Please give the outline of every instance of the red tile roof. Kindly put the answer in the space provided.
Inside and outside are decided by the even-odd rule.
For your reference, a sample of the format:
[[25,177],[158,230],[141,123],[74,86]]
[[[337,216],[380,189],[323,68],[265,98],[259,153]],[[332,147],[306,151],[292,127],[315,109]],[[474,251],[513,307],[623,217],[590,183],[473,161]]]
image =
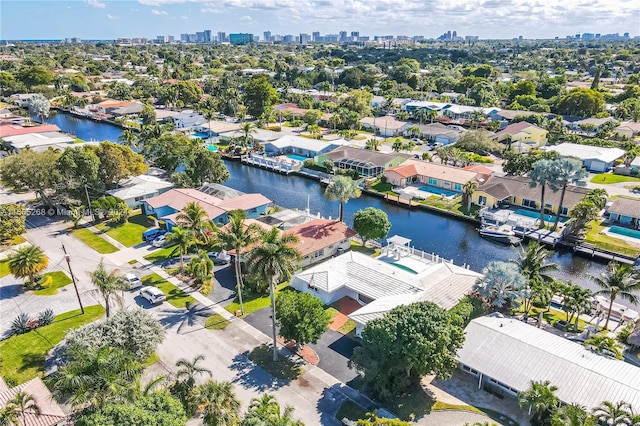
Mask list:
[[4,125],[0,125],[0,137],[6,137],[27,134],[49,132],[59,132],[61,130],[57,125],[51,124],[45,124],[37,126],[24,127],[19,125],[9,124]]
[[481,174],[489,175],[493,174],[493,170],[485,166],[481,165],[469,165],[465,167],[462,169],[475,172]]
[[357,234],[344,223],[337,220],[317,219],[306,223],[296,226],[285,231],[287,233],[293,234],[298,236],[300,240],[297,247],[302,256],[304,256],[340,242]]

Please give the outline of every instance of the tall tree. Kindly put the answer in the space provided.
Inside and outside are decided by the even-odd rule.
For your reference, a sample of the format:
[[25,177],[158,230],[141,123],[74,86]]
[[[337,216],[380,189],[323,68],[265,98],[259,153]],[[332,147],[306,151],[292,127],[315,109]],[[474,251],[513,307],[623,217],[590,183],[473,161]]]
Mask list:
[[173,227],[171,232],[167,234],[167,242],[170,244],[175,244],[176,246],[174,253],[177,249],[180,257],[180,269],[184,271],[184,256],[187,252],[194,242],[194,236],[191,230],[182,228],[178,226]]
[[545,200],[545,196],[546,188],[548,187],[554,192],[558,191],[560,188],[558,164],[552,160],[543,159],[534,163],[532,169],[529,173],[530,182],[529,186],[533,188],[539,185],[541,187],[540,204],[540,221],[539,228],[545,228],[545,209],[546,205]]
[[577,158],[565,157],[554,160],[557,164],[557,184],[561,189],[560,201],[558,206],[558,210],[552,230],[557,229],[558,224],[561,213],[567,186],[570,184],[581,187],[586,186],[586,182],[584,179],[588,176],[588,172],[583,168],[582,161]]
[[0,204],[0,243],[4,242],[13,238],[26,232],[26,224],[27,210],[24,205],[16,204]]
[[196,391],[196,398],[198,402],[198,411],[201,415],[206,426],[236,426],[240,420],[240,403],[237,398],[230,382],[222,382],[208,381],[198,387]]
[[532,302],[537,295],[544,292],[544,288],[550,286],[554,279],[550,274],[553,271],[557,270],[557,264],[547,262],[552,253],[544,248],[539,242],[531,240],[525,248],[516,249],[517,259],[509,260],[517,265],[521,273],[526,279],[527,284],[523,296],[523,306],[525,313],[525,317],[527,317],[532,307]]
[[279,328],[281,336],[287,340],[294,340],[298,349],[308,343],[316,343],[319,338],[328,330],[330,319],[324,308],[323,304],[320,300],[311,294],[289,291],[278,293],[276,300],[277,324]]
[[600,290],[594,293],[597,295],[605,295],[610,301],[604,328],[607,329],[614,301],[619,297],[632,303],[637,303],[638,299],[637,293],[640,291],[640,279],[637,272],[630,265],[620,264],[614,261],[607,264],[607,271],[601,273],[599,277],[593,276],[591,277],[600,289]]
[[521,299],[526,288],[527,280],[520,272],[518,267],[511,263],[492,261],[482,271],[483,277],[478,279],[474,286],[474,290],[482,297],[491,308],[496,309],[504,309],[508,310],[518,304],[517,300]]
[[243,280],[241,266],[243,251],[250,246],[259,240],[261,228],[255,224],[245,225],[246,214],[244,210],[239,209],[228,212],[229,223],[221,229],[218,235],[225,249],[229,251],[232,250],[235,252],[234,261],[234,268],[236,280],[236,290],[238,293],[240,308],[240,314],[244,316],[243,298],[242,300]]
[[8,156],[1,161],[0,174],[0,179],[5,186],[18,190],[33,191],[38,199],[48,206],[55,206],[55,201],[53,198],[55,194],[55,190],[62,182],[62,178],[58,163],[60,153],[52,150],[48,150],[41,152],[30,150],[23,150],[16,154]]
[[261,398],[253,398],[250,403],[245,419],[246,425],[266,425],[289,426],[305,426],[302,422],[298,421],[293,418],[294,407],[290,406],[285,406],[284,411],[274,396],[270,394],[263,394]]
[[256,132],[255,125],[254,123],[250,122],[244,122],[241,127],[241,130],[243,134],[243,147],[248,147],[250,146],[249,142],[250,142],[251,135]]
[[519,393],[518,398],[520,406],[528,408],[529,414],[534,413],[532,420],[532,424],[542,424],[541,422],[546,421],[551,415],[560,405],[560,400],[556,395],[558,388],[547,381],[531,381],[530,388],[526,391]]
[[107,271],[104,265],[104,261],[101,260],[96,270],[90,273],[92,284],[97,288],[97,292],[101,295],[105,303],[105,307],[106,317],[109,318],[111,309],[111,302],[112,300],[121,305],[123,301],[121,294],[122,291],[129,289],[130,285],[118,270]]
[[276,282],[283,282],[289,279],[298,267],[298,263],[301,258],[300,254],[295,246],[299,242],[299,238],[295,235],[290,233],[282,233],[274,226],[271,230],[263,234],[261,240],[258,244],[250,253],[248,261],[256,275],[269,281],[270,296],[272,313],[273,360],[277,361],[278,357],[277,348],[275,289]]
[[382,210],[371,207],[368,207],[364,209],[357,211],[354,215],[353,229],[361,236],[363,242],[363,246],[366,246],[367,241],[374,239],[381,239],[387,236],[388,233],[391,228],[391,223],[389,222],[387,214]]
[[384,399],[398,394],[412,383],[418,382],[423,375],[434,374],[440,377],[448,377],[457,365],[454,355],[464,342],[464,334],[462,328],[455,324],[447,311],[430,302],[419,302],[393,309],[383,317],[368,322],[362,333],[362,346],[356,348],[351,362],[367,384],[371,386],[377,396]]
[[623,401],[615,403],[609,401],[605,401],[592,412],[600,424],[609,425],[615,425],[619,426],[628,425],[628,419],[631,408],[629,404]]
[[325,190],[324,195],[325,198],[331,201],[339,201],[340,205],[339,210],[339,221],[343,221],[343,206],[349,199],[360,197],[361,193],[356,182],[348,176],[336,176],[330,182]]
[[246,105],[248,114],[255,118],[259,117],[263,114],[265,110],[272,106],[278,100],[278,94],[274,87],[270,83],[266,75],[256,75],[244,86],[244,104]]
[[124,129],[121,134],[118,138],[118,141],[124,145],[136,151],[139,151],[138,143],[139,137],[133,130],[129,129]]
[[586,411],[585,407],[575,404],[567,404],[560,407],[554,412],[551,421],[552,426],[596,426],[595,419]]
[[176,381],[171,388],[171,393],[179,399],[182,403],[187,416],[192,417],[196,412],[198,404],[196,382],[196,378],[203,375],[212,376],[212,372],[199,364],[205,359],[205,355],[199,354],[191,360],[183,358],[179,359],[176,363],[177,370],[176,375]]
[[28,109],[31,114],[37,116],[42,123],[47,116],[48,118],[51,105],[48,99],[39,93],[32,96],[29,100],[27,106]]
[[181,211],[176,217],[177,223],[181,228],[190,230],[197,237],[206,229],[210,229],[210,221],[206,212],[198,202],[189,202],[183,207]]
[[26,418],[26,414],[31,414],[40,415],[40,408],[35,400],[32,395],[22,391],[18,391],[8,403],[8,405],[13,406],[15,411],[19,414],[21,421],[23,425],[27,425]]
[[471,213],[471,205],[472,197],[474,193],[478,187],[478,182],[476,181],[471,180],[466,182],[463,186],[463,194],[466,202],[467,208],[467,214],[470,215]]
[[36,287],[36,275],[48,267],[48,259],[41,248],[37,246],[27,246],[16,250],[8,257],[9,265],[9,271],[17,278],[29,277],[29,286]]

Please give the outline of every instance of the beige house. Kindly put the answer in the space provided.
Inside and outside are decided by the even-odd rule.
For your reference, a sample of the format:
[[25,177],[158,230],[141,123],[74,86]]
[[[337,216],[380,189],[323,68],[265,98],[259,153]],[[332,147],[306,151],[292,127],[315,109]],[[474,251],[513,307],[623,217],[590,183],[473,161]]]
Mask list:
[[382,117],[366,117],[361,119],[360,122],[363,128],[370,129],[381,136],[388,137],[400,136],[412,123],[397,120],[394,116],[384,116]]
[[518,123],[510,124],[502,130],[494,134],[493,138],[497,141],[511,146],[514,151],[525,152],[546,145],[547,139],[548,131],[528,122],[523,121]]
[[620,125],[613,130],[613,132],[622,138],[631,139],[636,136],[640,135],[640,122],[630,121],[621,122]]
[[467,170],[460,168],[423,161],[410,159],[397,166],[388,169],[383,171],[388,183],[398,187],[403,187],[413,183],[420,183],[431,186],[459,192],[463,192],[463,187],[468,181],[484,182],[488,179],[488,175],[482,174],[472,170]]

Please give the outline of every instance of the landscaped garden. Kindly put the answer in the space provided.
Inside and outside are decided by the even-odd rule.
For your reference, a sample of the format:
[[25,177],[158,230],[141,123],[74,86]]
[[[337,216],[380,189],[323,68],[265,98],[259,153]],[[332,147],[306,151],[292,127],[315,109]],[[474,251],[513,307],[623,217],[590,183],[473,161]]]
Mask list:
[[1,278],[10,274],[9,266],[9,262],[7,259],[3,259],[5,260],[0,261],[0,278]]
[[640,178],[628,176],[619,175],[610,173],[603,173],[605,174],[600,174],[593,177],[589,182],[600,184],[611,184],[625,182],[640,182]]
[[585,242],[593,245],[599,248],[621,254],[636,257],[640,254],[640,248],[634,246],[619,238],[615,238],[600,232],[605,229],[607,225],[600,222],[597,219],[589,224],[590,228],[586,235]]
[[[269,293],[263,294],[253,293],[246,290],[243,293],[243,307],[245,316],[264,308],[270,306],[270,300]],[[240,307],[237,295],[233,302],[224,307],[229,313],[240,313]],[[276,286],[276,293],[288,287],[290,283],[286,282]]]
[[129,217],[128,222],[117,224],[112,224],[104,222],[97,224],[96,227],[125,246],[130,247],[134,246],[143,242],[142,237],[142,233],[149,227],[153,225],[143,214],[139,213]]
[[72,231],[71,234],[99,253],[102,254],[109,254],[118,251],[118,248],[101,237],[88,228],[80,228]]
[[176,257],[179,255],[176,245],[165,247],[154,251],[148,255],[144,256],[144,260],[145,259],[152,263],[160,263],[170,258]]
[[303,372],[301,367],[298,365],[281,356],[277,362],[274,362],[272,358],[273,354],[273,349],[264,344],[255,348],[248,356],[250,360],[277,379],[294,380],[300,376]]
[[55,271],[49,273],[43,274],[41,278],[44,282],[48,282],[48,285],[40,289],[34,291],[34,294],[40,296],[45,296],[54,295],[58,293],[58,289],[66,286],[72,283],[72,280],[64,272],[60,271]]
[[141,279],[144,286],[153,286],[159,288],[164,293],[167,298],[167,302],[168,302],[177,308],[183,308],[190,304],[195,303],[197,299],[195,299],[184,291],[157,274],[153,273],[144,277]]

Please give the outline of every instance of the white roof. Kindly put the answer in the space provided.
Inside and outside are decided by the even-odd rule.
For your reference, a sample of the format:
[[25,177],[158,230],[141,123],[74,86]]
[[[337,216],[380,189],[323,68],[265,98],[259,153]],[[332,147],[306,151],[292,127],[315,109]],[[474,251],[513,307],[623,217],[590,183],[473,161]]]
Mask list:
[[640,156],[638,156],[634,158],[634,159],[630,164],[631,166],[640,167]]
[[397,235],[395,235],[387,239],[387,243],[392,243],[400,245],[408,245],[411,241],[411,239]]
[[346,145],[346,144],[339,140],[328,142],[292,135],[286,135],[278,139],[268,143],[279,149],[290,147],[304,149],[318,152],[334,146]]
[[41,133],[34,133],[3,137],[4,140],[17,150],[23,149],[27,146],[33,149],[40,147],[46,147],[59,144],[70,144],[74,143],[75,139],[61,132],[45,132]]
[[477,110],[481,111],[485,115],[486,115],[500,111],[500,108],[494,107],[488,108],[471,106],[454,104],[450,104],[450,106],[445,110],[458,114],[469,113]]
[[411,101],[407,103],[406,102],[405,107],[426,108],[433,110],[437,110],[438,111],[453,104],[449,103],[437,102],[427,101]]
[[610,163],[624,155],[625,151],[619,148],[609,148],[569,143],[563,143],[558,145],[549,147],[548,149],[558,152],[562,156],[571,156],[576,157],[582,160],[598,160],[606,163]]
[[119,184],[120,187],[116,189],[105,191],[110,194],[124,200],[155,194],[163,190],[168,190],[174,186],[172,183],[154,176],[146,175],[141,175],[132,177],[122,180]]
[[526,391],[530,386],[531,380],[540,381],[548,380],[558,388],[557,396],[566,403],[578,403],[590,410],[598,406],[604,401],[626,401],[636,410],[640,409],[640,369],[623,361],[613,359],[591,352],[582,345],[511,318],[482,317],[471,321],[465,330],[465,344],[457,353],[457,359],[462,363],[518,391]]

